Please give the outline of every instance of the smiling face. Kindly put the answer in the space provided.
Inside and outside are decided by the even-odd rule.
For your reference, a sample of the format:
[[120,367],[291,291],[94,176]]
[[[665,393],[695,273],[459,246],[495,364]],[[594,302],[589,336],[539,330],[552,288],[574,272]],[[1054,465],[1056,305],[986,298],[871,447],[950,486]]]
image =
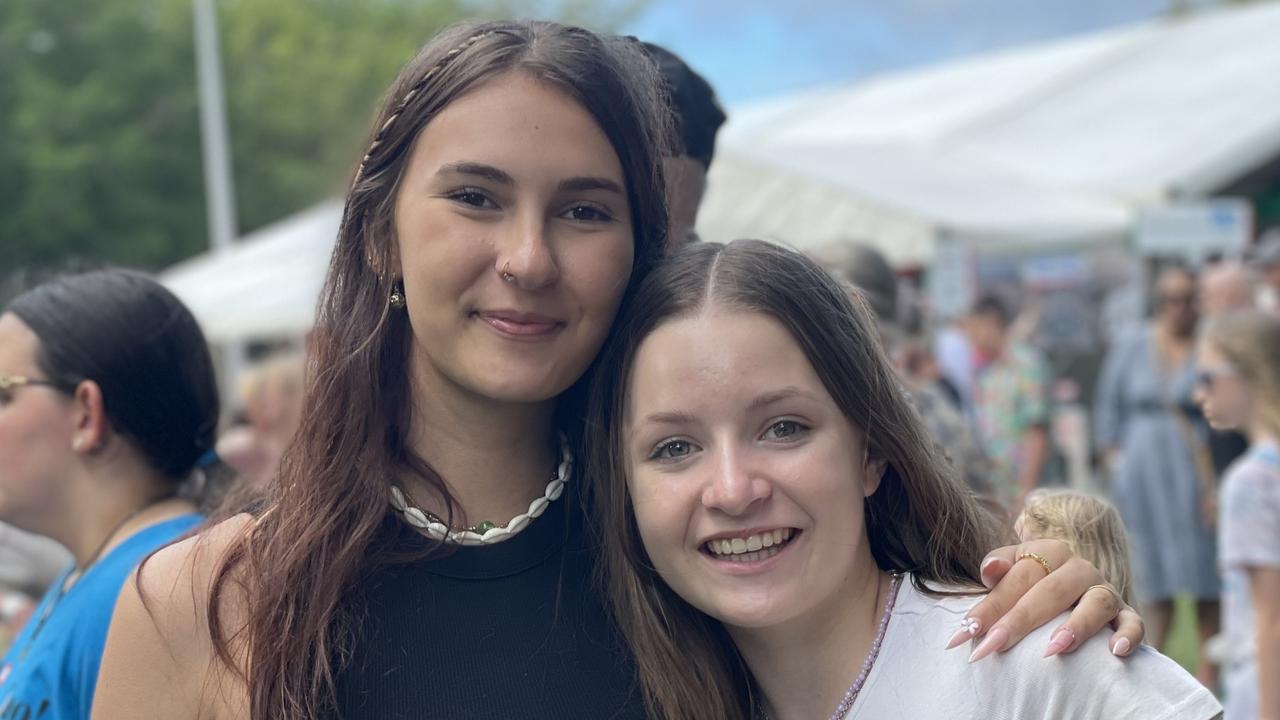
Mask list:
[[691,315],[659,325],[639,346],[628,386],[628,404],[624,433],[628,487],[643,544],[657,572],[687,602],[732,627],[768,627],[835,610],[872,565],[863,517],[864,498],[877,488],[882,468],[867,466],[862,433],[842,414],[791,334],[774,318],[761,314],[712,307]]
[[634,249],[631,217],[621,163],[605,135],[585,109],[559,89],[519,72],[510,72],[489,81],[448,105],[428,124],[416,142],[398,193],[395,217],[398,257],[414,341],[413,370],[416,381],[434,389],[449,384],[482,397],[505,402],[541,402],[555,397],[580,377],[598,350],[614,316],[631,271]]
[[[60,506],[60,493],[74,457],[72,450],[72,431],[74,427],[69,398],[54,388],[37,384],[22,384],[0,390],[0,520],[30,531],[42,532],[45,517]],[[0,376],[41,380],[45,377],[35,363],[40,341],[34,332],[13,313],[0,314]]]

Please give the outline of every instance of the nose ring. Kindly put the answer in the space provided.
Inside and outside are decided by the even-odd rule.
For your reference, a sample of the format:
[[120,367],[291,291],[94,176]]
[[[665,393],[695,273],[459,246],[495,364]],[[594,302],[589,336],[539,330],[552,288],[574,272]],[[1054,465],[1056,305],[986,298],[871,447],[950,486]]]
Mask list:
[[509,261],[507,261],[500,272],[500,276],[505,283],[514,283],[516,279],[515,275],[509,272]]

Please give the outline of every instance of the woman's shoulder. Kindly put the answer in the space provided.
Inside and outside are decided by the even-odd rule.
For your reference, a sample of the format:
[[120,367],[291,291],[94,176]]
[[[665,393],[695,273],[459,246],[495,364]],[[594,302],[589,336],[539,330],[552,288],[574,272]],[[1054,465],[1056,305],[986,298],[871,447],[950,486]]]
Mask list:
[[1141,646],[1127,659],[1112,655],[1106,632],[1087,639],[1073,652],[1045,658],[1044,654],[1052,636],[1069,616],[1065,613],[1032,633],[1002,654],[975,663],[975,680],[1008,703],[1013,717],[1131,717],[1135,718],[1205,720],[1218,717],[1222,710],[1215,697],[1182,667],[1149,646]]
[[[897,658],[881,658],[889,672],[915,676],[923,667],[935,688],[947,687],[945,704],[958,718],[980,710],[985,716],[1029,718],[1086,717],[1180,718],[1208,720],[1222,712],[1215,698],[1186,671],[1150,647],[1142,647],[1127,659],[1112,656],[1106,632],[1089,639],[1072,653],[1044,658],[1051,637],[1069,616],[1065,613],[1027,635],[1015,646],[971,664],[967,658],[982,638],[950,651],[941,648],[982,595],[962,588],[931,586],[924,593],[906,581],[900,593],[886,641]],[[947,710],[930,700],[926,715]],[[891,678],[896,686],[910,678]]]
[[1246,453],[1231,464],[1223,475],[1222,488],[1225,503],[1233,503],[1255,506],[1255,510],[1266,508],[1273,510],[1280,501],[1280,452],[1273,446],[1266,445],[1251,447]]
[[[214,580],[235,544],[249,531],[256,520],[248,514],[241,514],[211,525],[188,537],[156,551],[138,569],[138,586],[145,597],[157,607],[163,607],[182,595],[206,601],[210,598]],[[186,592],[174,592],[180,589]]]
[[1223,476],[1224,483],[1234,480],[1248,482],[1268,483],[1280,478],[1280,448],[1270,443],[1254,444],[1242,455],[1229,465]]
[[1142,325],[1128,330],[1115,339],[1112,349],[1112,353],[1125,360],[1131,360],[1140,355],[1145,355],[1152,347],[1152,328],[1146,325]]
[[[218,627],[225,638],[239,637],[245,618],[244,585],[232,569],[221,584],[216,583],[228,554],[253,524],[253,517],[242,514],[208,527],[197,534],[163,548],[145,560],[122,589],[114,613],[95,699],[93,718],[140,717],[139,712],[162,711],[161,717],[194,717],[208,709],[218,707],[213,716],[220,717],[240,706],[236,670],[226,664],[216,650],[211,633],[208,610],[217,586],[221,603]],[[242,667],[243,660],[233,646],[234,664]]]

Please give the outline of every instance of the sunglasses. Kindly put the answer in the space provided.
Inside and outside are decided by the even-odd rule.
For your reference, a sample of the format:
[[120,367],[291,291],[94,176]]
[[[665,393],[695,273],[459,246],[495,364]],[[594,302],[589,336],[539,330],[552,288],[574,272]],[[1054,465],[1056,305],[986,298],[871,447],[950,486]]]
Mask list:
[[1236,372],[1232,369],[1228,367],[1202,367],[1196,371],[1195,377],[1196,385],[1206,390],[1211,390],[1218,379],[1235,376]]
[[1174,306],[1191,307],[1196,304],[1196,296],[1188,294],[1173,294],[1169,295],[1163,295],[1158,298],[1159,304],[1163,306]]
[[0,405],[8,404],[12,399],[13,390],[20,387],[31,386],[42,386],[57,389],[58,385],[48,380],[39,379],[16,375],[0,375]]

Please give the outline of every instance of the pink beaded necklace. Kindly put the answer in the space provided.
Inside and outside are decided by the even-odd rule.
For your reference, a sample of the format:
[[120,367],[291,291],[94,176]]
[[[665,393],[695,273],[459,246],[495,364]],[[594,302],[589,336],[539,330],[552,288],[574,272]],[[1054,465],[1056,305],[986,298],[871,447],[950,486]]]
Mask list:
[[[876,636],[858,674],[828,720],[843,720],[852,707],[870,672],[882,645],[896,600],[901,578],[900,573],[892,573],[890,586],[880,620]],[[760,705],[757,714],[758,720],[772,720],[766,710]]]

